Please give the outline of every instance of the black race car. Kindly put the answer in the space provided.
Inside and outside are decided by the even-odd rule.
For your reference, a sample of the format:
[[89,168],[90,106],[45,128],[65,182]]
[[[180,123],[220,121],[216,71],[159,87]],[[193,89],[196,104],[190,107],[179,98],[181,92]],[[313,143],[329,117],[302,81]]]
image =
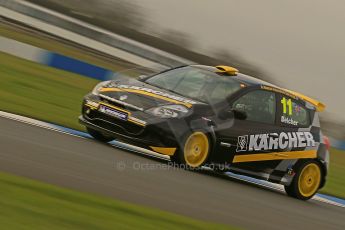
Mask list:
[[95,139],[106,142],[116,139],[169,156],[175,162],[195,169],[206,164],[211,165],[220,170],[227,170],[284,185],[288,195],[305,200],[309,199],[325,184],[329,160],[328,147],[321,132],[318,112],[324,110],[325,106],[321,103],[304,95],[284,89],[258,79],[239,73],[236,69],[226,66],[216,67],[197,65],[174,68],[151,76],[142,76],[137,79],[120,77],[114,80],[99,83],[90,94],[85,96],[80,121]]

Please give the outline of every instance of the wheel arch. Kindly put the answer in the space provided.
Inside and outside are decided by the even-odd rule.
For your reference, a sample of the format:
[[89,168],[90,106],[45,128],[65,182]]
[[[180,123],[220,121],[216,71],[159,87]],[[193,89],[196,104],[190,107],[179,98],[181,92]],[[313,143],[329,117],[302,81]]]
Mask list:
[[319,188],[320,189],[324,187],[325,186],[327,174],[328,172],[326,164],[324,161],[318,158],[308,158],[306,159],[299,159],[295,164],[293,167],[294,171],[298,170],[298,167],[306,162],[310,161],[314,161],[319,164],[319,165],[321,169],[322,176],[321,178],[321,182]]
[[193,133],[198,132],[202,132],[208,137],[209,143],[209,153],[205,163],[209,163],[209,161],[214,153],[216,149],[216,140],[217,140],[215,131],[214,131],[212,122],[209,121],[211,120],[203,119],[198,119],[200,120],[195,120],[191,122],[188,129],[184,130],[183,134],[177,139],[178,148],[177,150],[172,157],[176,158],[179,154],[178,151],[183,151],[184,145],[184,141]]
[[320,189],[324,187],[326,183],[327,173],[328,175],[328,170],[326,162],[318,158],[314,159],[317,161],[320,166],[322,173],[321,182],[319,188]]
[[217,139],[212,120],[202,119],[200,120],[191,122],[190,128],[190,132],[195,132],[200,131],[206,134],[209,139],[210,143],[209,144],[210,146],[208,158],[206,162],[208,162],[211,157],[215,152],[216,151],[216,147]]

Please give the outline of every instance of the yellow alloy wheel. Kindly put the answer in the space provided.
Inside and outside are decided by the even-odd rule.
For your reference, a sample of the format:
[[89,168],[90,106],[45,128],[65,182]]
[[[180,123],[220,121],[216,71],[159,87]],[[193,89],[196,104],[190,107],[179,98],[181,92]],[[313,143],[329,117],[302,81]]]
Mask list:
[[184,157],[187,164],[188,165],[192,167],[200,167],[205,161],[209,153],[209,142],[208,138],[204,133],[200,132],[196,132],[191,135],[188,138],[185,143],[184,150]]
[[320,168],[317,164],[313,163],[310,163],[303,168],[300,174],[298,182],[298,187],[300,194],[304,196],[305,197],[309,197],[315,194],[318,189],[320,185],[321,179],[321,172]]

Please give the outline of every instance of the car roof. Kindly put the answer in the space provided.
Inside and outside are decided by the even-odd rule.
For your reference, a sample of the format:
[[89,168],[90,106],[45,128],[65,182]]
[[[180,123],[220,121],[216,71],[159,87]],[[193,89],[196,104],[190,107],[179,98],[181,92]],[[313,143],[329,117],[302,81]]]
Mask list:
[[[275,87],[279,87],[270,83],[257,78],[246,75],[241,73],[237,73],[236,75],[232,76],[231,77],[249,86],[260,85],[265,85]],[[205,70],[216,73],[219,73],[219,69],[217,67],[202,65],[190,65],[193,67]]]
[[232,72],[229,76],[249,86],[259,86],[263,88],[270,89],[277,92],[282,93],[296,97],[307,102],[311,104],[315,107],[317,111],[321,112],[324,111],[325,107],[326,107],[324,104],[317,100],[309,97],[300,93],[290,90],[282,88],[273,84],[254,77],[243,74],[238,72],[239,71],[233,68],[234,67],[220,66],[215,66],[217,67],[202,65],[192,65],[192,67],[198,68],[212,72],[216,73],[220,73],[219,70],[225,75],[226,75],[226,68],[229,68],[231,71],[236,70],[236,72]]

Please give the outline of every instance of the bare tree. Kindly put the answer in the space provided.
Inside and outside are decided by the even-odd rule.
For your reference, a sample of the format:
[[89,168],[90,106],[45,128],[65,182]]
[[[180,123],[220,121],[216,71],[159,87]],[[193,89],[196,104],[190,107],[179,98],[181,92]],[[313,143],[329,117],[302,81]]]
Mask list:
[[118,24],[122,24],[128,27],[137,29],[143,27],[145,23],[145,18],[143,13],[143,9],[133,2],[122,0],[104,0],[100,1],[94,0],[88,0],[93,6],[95,16],[96,15],[104,20],[112,22]]
[[71,13],[75,15],[83,16],[88,18],[92,18],[102,23],[109,24],[113,24],[122,25],[129,28],[138,29],[142,28],[145,24],[146,20],[145,19],[144,10],[134,2],[123,0],[70,0],[66,1],[56,0],[29,0],[29,1],[40,4],[44,6],[53,7],[54,10],[53,4],[58,7],[64,7],[70,11],[64,13]]
[[166,29],[161,32],[160,31],[159,37],[164,40],[179,46],[183,47],[187,49],[191,49],[196,46],[191,37],[191,36],[186,33],[177,30],[171,29]]
[[212,56],[219,60],[223,60],[223,64],[227,64],[239,69],[241,71],[240,72],[256,77],[260,78],[260,79],[268,81],[272,81],[274,79],[272,79],[268,76],[259,68],[258,67],[251,64],[239,56],[233,53],[232,53],[226,49],[222,48],[215,48],[213,52]]

